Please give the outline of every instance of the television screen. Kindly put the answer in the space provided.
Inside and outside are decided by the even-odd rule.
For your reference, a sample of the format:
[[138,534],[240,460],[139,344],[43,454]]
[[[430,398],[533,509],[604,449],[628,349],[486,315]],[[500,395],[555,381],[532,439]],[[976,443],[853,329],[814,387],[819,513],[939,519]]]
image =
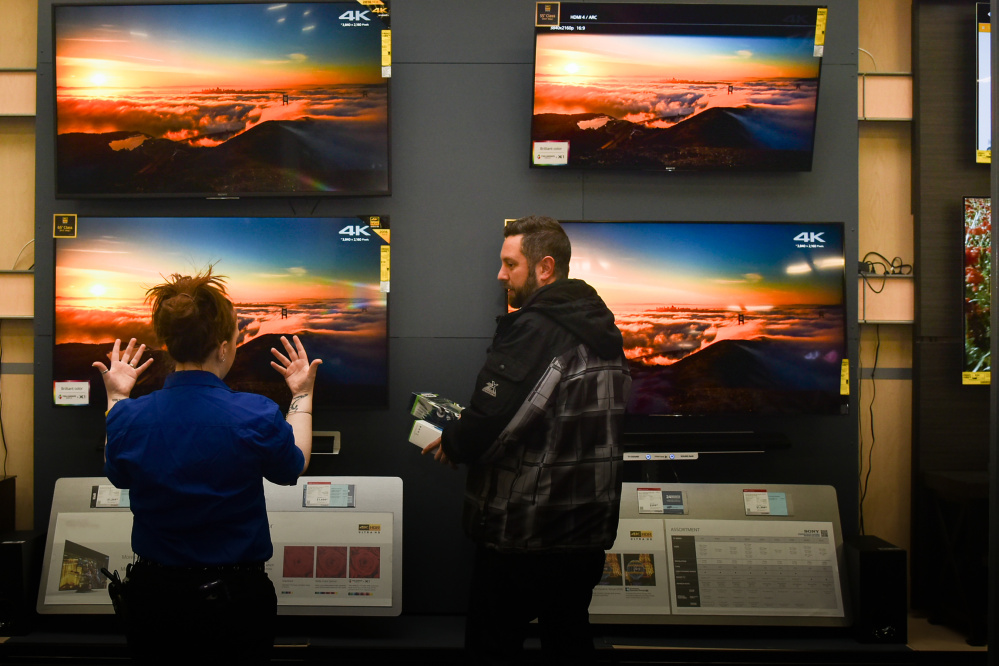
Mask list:
[[145,291],[175,273],[192,275],[214,264],[213,272],[226,276],[230,298],[236,306],[239,331],[237,359],[225,380],[233,389],[265,394],[286,408],[291,396],[281,376],[270,366],[272,346],[281,351],[279,336],[299,335],[310,358],[323,358],[317,377],[315,406],[319,408],[383,407],[387,405],[387,353],[388,231],[384,218],[181,218],[81,217],[76,238],[58,239],[55,251],[55,309],[53,375],[55,382],[91,380],[90,404],[105,405],[103,384],[90,364],[106,360],[115,337],[125,341],[133,337],[148,346],[155,361],[139,379],[133,398],[159,388],[173,365],[152,329]]
[[962,379],[963,384],[990,384],[990,354],[991,346],[990,323],[991,309],[990,294],[991,272],[991,206],[989,197],[964,197],[963,288],[964,318],[964,365]]
[[992,120],[991,105],[991,28],[990,3],[976,3],[977,18],[976,43],[977,77],[976,88],[977,99],[976,116],[976,163],[991,163],[991,124]]
[[532,167],[556,168],[703,171],[727,170],[806,171],[811,170],[826,13],[825,7],[776,5],[562,3],[549,3],[557,9],[536,27],[533,118],[531,127]]
[[574,222],[563,223],[572,244],[571,277],[583,279],[595,288],[613,312],[622,334],[633,377],[632,394],[626,411],[633,416],[841,414],[847,411],[848,396],[843,394],[842,372],[847,353],[843,224],[835,223]]
[[57,198],[169,196],[197,197],[383,195],[389,193],[388,50],[383,61],[383,38],[388,43],[388,5],[375,2],[329,2],[57,5],[53,7],[55,72],[56,192]]

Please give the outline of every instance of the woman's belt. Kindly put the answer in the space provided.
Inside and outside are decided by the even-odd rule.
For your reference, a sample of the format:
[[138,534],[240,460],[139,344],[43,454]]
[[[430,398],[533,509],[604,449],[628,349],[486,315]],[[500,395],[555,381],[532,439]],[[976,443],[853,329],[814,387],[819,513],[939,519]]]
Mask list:
[[136,563],[152,568],[161,569],[169,571],[182,572],[228,573],[243,572],[264,572],[265,566],[263,562],[257,562],[211,565],[177,566],[169,565],[165,565],[145,557],[139,556]]

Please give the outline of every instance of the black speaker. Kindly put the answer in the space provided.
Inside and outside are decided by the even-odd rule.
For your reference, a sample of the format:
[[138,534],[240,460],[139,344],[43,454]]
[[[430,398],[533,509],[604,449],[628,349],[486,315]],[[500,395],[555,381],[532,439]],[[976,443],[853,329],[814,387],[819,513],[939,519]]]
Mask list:
[[907,594],[907,562],[906,551],[875,536],[862,535],[846,540],[845,550],[850,580],[854,635],[858,641],[866,643],[906,643],[908,611]]
[[38,531],[14,531],[0,534],[0,636],[23,635],[31,631],[37,618],[36,603],[39,586],[45,539],[45,533]]

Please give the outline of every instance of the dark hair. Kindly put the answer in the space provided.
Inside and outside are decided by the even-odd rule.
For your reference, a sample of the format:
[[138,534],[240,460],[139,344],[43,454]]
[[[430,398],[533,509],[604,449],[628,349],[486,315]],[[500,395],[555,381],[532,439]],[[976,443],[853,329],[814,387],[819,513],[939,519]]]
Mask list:
[[205,360],[214,348],[231,337],[237,325],[234,306],[227,296],[224,276],[214,275],[210,265],[206,272],[192,276],[172,274],[165,283],[150,288],[146,293],[146,302],[151,304],[154,331],[161,342],[165,344],[170,355],[176,362],[197,362]]
[[553,218],[544,216],[528,216],[508,222],[504,231],[504,237],[522,235],[521,250],[528,261],[531,271],[544,256],[551,256],[554,260],[554,272],[557,278],[566,278],[569,274],[569,264],[571,256],[571,243],[559,222]]

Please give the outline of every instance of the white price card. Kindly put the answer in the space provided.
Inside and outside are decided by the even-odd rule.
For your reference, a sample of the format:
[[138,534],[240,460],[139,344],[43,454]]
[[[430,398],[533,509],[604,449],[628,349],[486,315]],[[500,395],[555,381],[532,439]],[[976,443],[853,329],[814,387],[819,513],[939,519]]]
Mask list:
[[333,484],[329,482],[309,482],[304,485],[303,492],[303,506],[312,507],[354,508],[354,484]]
[[768,492],[766,490],[746,489],[743,492],[746,516],[761,515],[770,515],[770,505]]
[[638,488],[637,491],[639,514],[660,514],[664,513],[663,494],[661,488]]

